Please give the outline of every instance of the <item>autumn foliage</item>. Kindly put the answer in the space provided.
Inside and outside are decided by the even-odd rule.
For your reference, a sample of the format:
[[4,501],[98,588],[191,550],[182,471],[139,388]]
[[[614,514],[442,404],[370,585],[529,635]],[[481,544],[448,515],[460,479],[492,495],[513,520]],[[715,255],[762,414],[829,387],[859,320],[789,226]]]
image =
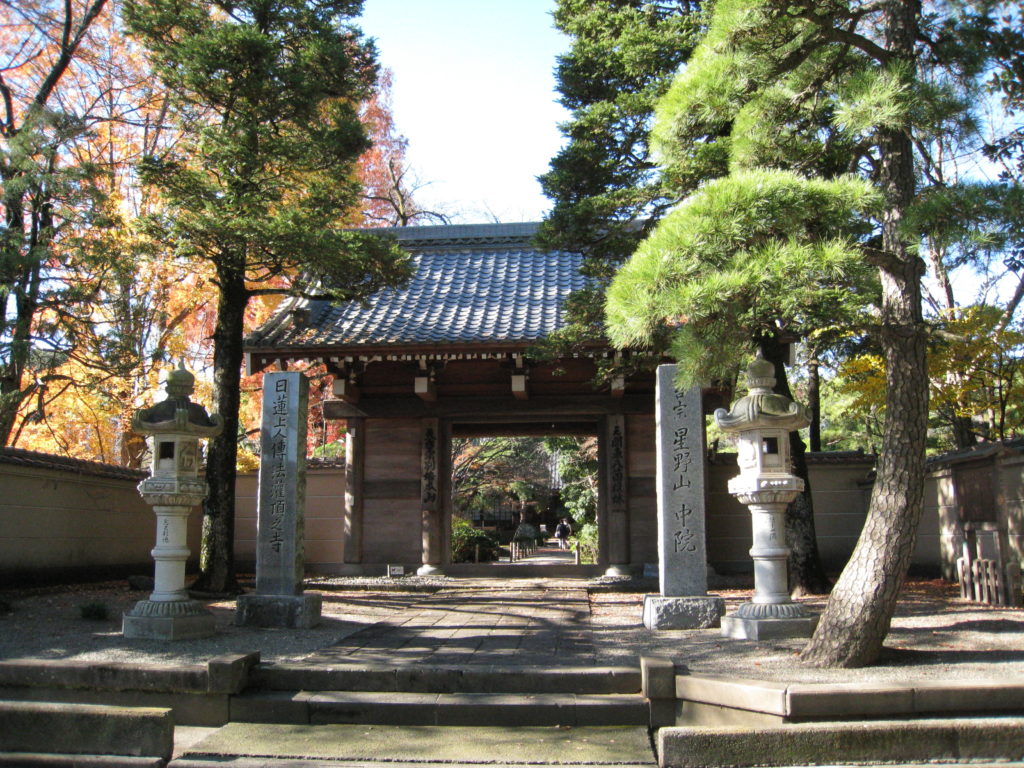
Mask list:
[[[127,466],[141,466],[146,444],[129,430],[132,412],[158,395],[161,373],[181,360],[198,375],[196,399],[210,404],[211,337],[216,317],[216,291],[209,265],[183,259],[140,224],[148,215],[159,212],[160,201],[140,183],[137,170],[142,159],[170,157],[182,137],[167,117],[171,98],[152,75],[146,55],[124,29],[119,4],[102,0],[24,0],[0,5],[0,60],[2,211],[6,225],[0,245],[0,294],[4,311],[0,339],[0,443]],[[358,111],[373,145],[358,162],[358,180],[365,190],[363,211],[346,224],[353,226],[404,225],[422,218],[407,183],[406,139],[398,133],[390,112],[391,73],[383,69],[374,92]],[[260,374],[242,378],[240,466],[253,467],[260,412]],[[324,369],[311,369],[310,451],[339,440],[339,424],[324,421],[318,404],[332,384]],[[260,296],[246,307],[246,327],[255,328],[274,311],[282,296]]]

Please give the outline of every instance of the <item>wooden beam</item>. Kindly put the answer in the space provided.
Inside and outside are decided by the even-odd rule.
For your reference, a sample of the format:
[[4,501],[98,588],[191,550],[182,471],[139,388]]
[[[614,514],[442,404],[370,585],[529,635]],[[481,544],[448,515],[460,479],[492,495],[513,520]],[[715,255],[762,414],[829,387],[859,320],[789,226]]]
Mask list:
[[432,376],[426,375],[416,376],[414,382],[414,393],[423,400],[429,402],[433,402],[437,400],[436,384]]
[[534,397],[528,400],[517,400],[513,398],[478,397],[440,398],[432,404],[415,397],[364,398],[357,404],[336,400],[324,400],[324,417],[332,419],[343,419],[357,417],[390,418],[420,418],[433,417],[483,421],[509,421],[525,417],[531,420],[537,415],[544,418],[569,419],[576,416],[596,416],[614,413],[654,413],[654,393],[641,394],[628,394],[618,398],[602,395],[571,397]]
[[355,404],[360,401],[361,394],[359,388],[352,380],[343,377],[334,379],[332,388],[334,396],[347,403]]
[[478,423],[464,424],[453,424],[452,429],[453,436],[466,438],[481,437],[540,437],[561,436],[584,437],[598,435],[598,423],[596,419],[589,421],[556,421],[534,422],[499,423],[482,424]]
[[525,371],[514,372],[511,377],[511,388],[513,396],[517,399],[526,401],[529,397],[528,386],[528,377]]

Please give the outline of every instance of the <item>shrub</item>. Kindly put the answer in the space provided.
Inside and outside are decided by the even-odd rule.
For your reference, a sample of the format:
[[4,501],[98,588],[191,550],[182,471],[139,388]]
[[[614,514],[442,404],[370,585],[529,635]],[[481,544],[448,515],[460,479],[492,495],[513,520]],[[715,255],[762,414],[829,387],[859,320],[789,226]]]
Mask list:
[[598,546],[598,529],[596,523],[592,522],[586,522],[575,531],[574,535],[570,537],[570,548],[575,549],[578,543],[580,554],[580,562],[583,564],[592,564],[597,562]]
[[498,540],[491,534],[481,529],[476,528],[469,522],[461,518],[454,517],[452,521],[451,549],[452,553],[452,562],[473,562],[478,544],[480,562],[498,560],[500,549]]

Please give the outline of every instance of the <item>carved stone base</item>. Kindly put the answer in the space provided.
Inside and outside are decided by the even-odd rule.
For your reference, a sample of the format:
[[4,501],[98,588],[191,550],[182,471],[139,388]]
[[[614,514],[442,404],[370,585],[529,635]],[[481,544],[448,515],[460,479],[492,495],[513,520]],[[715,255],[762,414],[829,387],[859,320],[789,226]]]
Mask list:
[[175,640],[194,639],[212,636],[215,632],[215,617],[199,602],[194,600],[166,601],[141,600],[123,616],[122,632],[125,638],[140,639]]
[[734,614],[721,618],[722,635],[733,639],[764,640],[807,637],[812,635],[817,625],[819,617],[810,613],[799,603],[769,604],[744,603],[740,605]]
[[306,594],[293,596],[249,594],[239,596],[236,601],[236,611],[235,624],[241,626],[272,627],[307,629],[317,625],[321,619],[322,597],[318,594]]
[[702,596],[668,597],[650,594],[644,597],[643,620],[645,627],[652,630],[689,629],[703,629],[717,627],[725,610],[725,604],[722,598],[710,595]]
[[417,575],[422,576],[439,576],[444,574],[443,570],[438,566],[431,564],[422,564],[417,570]]

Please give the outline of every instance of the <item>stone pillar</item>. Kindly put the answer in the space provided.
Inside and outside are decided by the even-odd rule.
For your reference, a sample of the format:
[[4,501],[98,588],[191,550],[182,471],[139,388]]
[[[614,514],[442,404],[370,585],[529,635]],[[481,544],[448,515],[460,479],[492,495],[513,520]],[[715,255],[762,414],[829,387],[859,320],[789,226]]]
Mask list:
[[441,464],[439,453],[441,439],[438,418],[428,418],[422,420],[421,445],[421,481],[422,565],[416,572],[420,575],[434,575],[442,573],[441,567],[443,554],[441,488],[440,468]]
[[604,506],[609,521],[605,529],[608,540],[607,548],[608,564],[606,576],[630,576],[630,533],[629,529],[626,449],[626,436],[625,417],[619,413],[606,417],[602,439],[606,442],[602,457],[606,463],[605,470],[607,502]]
[[351,418],[347,420],[346,435],[345,496],[343,558],[345,563],[357,564],[362,562],[363,508],[364,492],[363,484],[364,478],[365,450],[365,418]]
[[308,381],[301,372],[272,372],[264,375],[257,528],[256,593],[240,596],[237,601],[236,624],[247,626],[307,628],[320,622],[321,596],[303,593],[304,561],[304,523]]
[[704,422],[700,387],[695,387],[684,393],[674,387],[676,365],[660,365],[657,370],[656,393],[656,442],[659,567],[660,595],[645,595],[644,624],[650,629],[691,629],[717,626],[724,611],[724,600],[707,594],[707,567],[705,529],[705,459]]

